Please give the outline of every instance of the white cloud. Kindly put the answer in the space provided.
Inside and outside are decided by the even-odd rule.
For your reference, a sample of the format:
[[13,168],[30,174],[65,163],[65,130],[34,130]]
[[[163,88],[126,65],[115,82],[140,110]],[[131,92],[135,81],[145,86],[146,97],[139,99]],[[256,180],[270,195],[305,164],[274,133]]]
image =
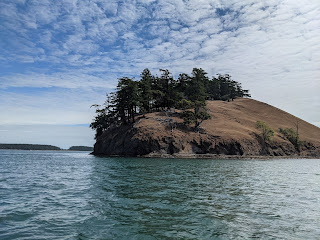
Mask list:
[[[109,90],[109,89],[113,89],[116,85],[114,80],[118,78],[111,74],[107,79],[88,74],[75,71],[69,72],[58,72],[51,74],[38,73],[22,74],[18,74],[7,76],[0,77],[0,88],[4,89],[10,87],[31,87],[44,88],[55,87],[71,89],[81,88],[82,89],[88,89],[97,88]],[[74,55],[69,57],[75,61],[81,56],[79,55]]]
[[[218,73],[230,73],[234,79],[243,83],[243,87],[250,89],[254,97],[282,108],[311,122],[319,122],[319,99],[320,53],[318,49],[320,38],[320,4],[318,0],[304,1],[261,1],[249,0],[245,1],[173,0],[143,0],[126,2],[97,0],[93,1],[69,1],[55,2],[33,0],[33,4],[25,3],[26,9],[10,1],[0,2],[1,20],[0,28],[8,38],[0,41],[3,45],[0,60],[5,65],[16,64],[29,64],[33,66],[24,71],[11,72],[0,76],[0,88],[4,89],[12,87],[56,87],[70,89],[79,89],[91,91],[99,88],[108,91],[116,85],[116,79],[123,76],[135,77],[147,66],[154,72],[160,68],[167,68],[176,75],[182,72],[190,72],[193,67],[202,67],[211,75]],[[50,101],[57,100],[53,96]]]
[[42,91],[38,89],[31,89],[29,93],[11,92],[4,94],[0,91],[0,111],[4,113],[0,115],[0,124],[49,124],[75,124],[90,123],[94,117],[95,113],[95,109],[91,108],[91,104],[102,104],[105,100],[105,91],[103,90],[98,91],[75,89],[71,90],[51,89],[47,89]]

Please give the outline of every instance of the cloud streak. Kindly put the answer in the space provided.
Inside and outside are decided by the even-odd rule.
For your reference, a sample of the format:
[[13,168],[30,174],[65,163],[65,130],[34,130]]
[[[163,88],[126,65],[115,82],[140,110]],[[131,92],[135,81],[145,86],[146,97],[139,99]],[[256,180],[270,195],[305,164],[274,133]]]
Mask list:
[[[1,65],[0,88],[4,92],[10,88],[44,88],[60,88],[66,92],[79,91],[86,92],[86,96],[95,91],[109,91],[116,86],[117,78],[124,76],[137,77],[142,70],[147,67],[155,73],[160,68],[168,68],[176,75],[182,72],[190,72],[193,67],[202,67],[211,75],[218,73],[230,73],[235,80],[242,82],[244,87],[250,89],[253,97],[279,107],[315,124],[319,121],[319,100],[320,52],[318,48],[320,37],[320,2],[315,0],[307,1],[258,1],[248,0],[244,1],[174,0],[165,0],[107,1],[99,0],[83,1],[69,0],[55,2],[49,1],[14,1],[5,0],[0,2],[0,29],[1,33],[0,46],[0,61]],[[48,95],[48,101],[57,101],[54,96]],[[23,95],[17,94],[11,97],[17,99]],[[86,100],[78,100],[85,105]]]

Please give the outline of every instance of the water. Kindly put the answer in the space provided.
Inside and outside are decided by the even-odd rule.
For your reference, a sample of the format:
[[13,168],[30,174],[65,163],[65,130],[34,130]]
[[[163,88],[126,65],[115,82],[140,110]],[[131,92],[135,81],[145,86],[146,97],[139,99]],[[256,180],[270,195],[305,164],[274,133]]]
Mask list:
[[115,158],[97,158],[85,152],[23,151],[10,151],[0,150],[0,239],[175,239],[320,239],[320,159],[246,160],[206,160]]

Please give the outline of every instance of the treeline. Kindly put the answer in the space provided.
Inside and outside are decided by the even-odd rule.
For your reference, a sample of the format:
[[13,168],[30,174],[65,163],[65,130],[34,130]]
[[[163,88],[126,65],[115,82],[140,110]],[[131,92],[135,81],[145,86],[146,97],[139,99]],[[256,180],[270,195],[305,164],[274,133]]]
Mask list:
[[[149,69],[144,69],[140,76],[140,80],[137,81],[131,78],[124,77],[119,79],[116,91],[107,95],[107,100],[102,108],[98,105],[92,105],[97,107],[96,111],[97,115],[91,124],[90,127],[96,130],[96,137],[100,135],[112,125],[133,123],[137,114],[141,114],[157,111],[162,111],[167,109],[176,108],[186,110],[180,114],[186,124],[190,124],[194,123],[196,128],[204,120],[210,118],[205,108],[205,100],[223,100],[228,101],[233,100],[238,97],[251,97],[247,90],[242,89],[241,84],[233,80],[229,74],[219,74],[215,77],[209,78],[204,70],[200,68],[193,68],[191,75],[182,73],[176,80],[168,70],[160,69],[161,75],[152,75]],[[185,109],[193,109],[193,111],[187,110]]]
[[93,151],[93,147],[85,146],[72,146],[67,150],[74,151]]
[[0,149],[6,149],[23,150],[61,150],[60,148],[55,146],[49,145],[30,144],[29,144],[0,144]]

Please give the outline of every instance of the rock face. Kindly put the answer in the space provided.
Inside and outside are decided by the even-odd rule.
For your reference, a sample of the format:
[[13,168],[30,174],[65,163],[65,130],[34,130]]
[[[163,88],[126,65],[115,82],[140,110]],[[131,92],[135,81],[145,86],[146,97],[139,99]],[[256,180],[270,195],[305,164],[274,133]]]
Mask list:
[[[143,116],[138,116],[135,124],[127,125],[110,129],[103,133],[97,140],[95,145],[93,154],[110,156],[114,155],[123,156],[174,156],[181,157],[227,155],[247,157],[254,156],[309,156],[320,157],[320,129],[281,110],[261,102],[250,99],[237,99],[233,102],[213,101],[207,101],[208,112],[212,115],[212,119],[203,122],[197,131],[190,127],[184,125],[176,112],[164,112],[150,113]],[[279,133],[278,128],[291,128],[295,129],[298,124],[300,138],[304,143],[299,153],[292,144]],[[261,140],[259,131],[255,126],[258,120],[266,122],[269,126],[275,130],[275,135],[270,143],[264,144]]]

